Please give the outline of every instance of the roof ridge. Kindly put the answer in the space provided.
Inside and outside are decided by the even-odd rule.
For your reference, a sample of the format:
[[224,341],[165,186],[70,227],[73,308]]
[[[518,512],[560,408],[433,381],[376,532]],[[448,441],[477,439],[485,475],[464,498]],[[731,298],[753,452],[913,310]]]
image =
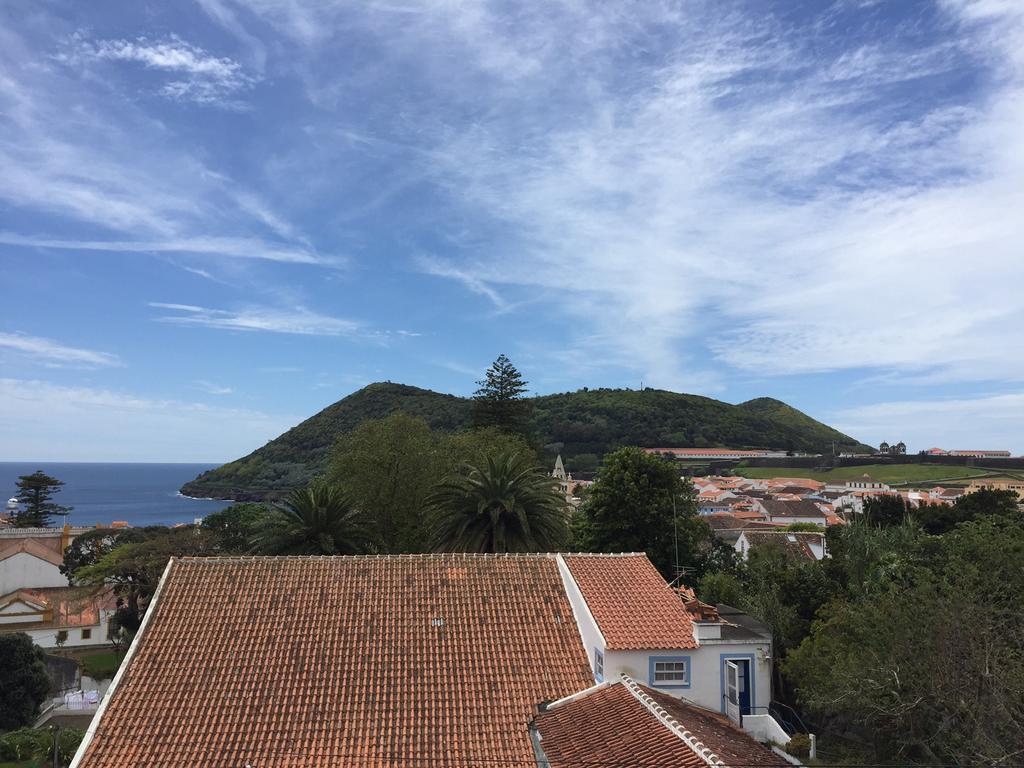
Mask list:
[[666,727],[685,743],[699,757],[710,766],[726,766],[725,762],[715,753],[689,731],[661,706],[648,694],[642,690],[637,682],[624,673],[620,673],[621,681],[629,692],[652,714]]
[[350,555],[225,555],[203,556],[182,556],[174,559],[183,562],[246,562],[272,560],[290,560],[303,561],[326,560],[462,560],[485,559],[555,559],[560,553],[554,552],[516,553],[479,553],[450,552],[446,553],[383,553]]
[[559,553],[566,557],[582,557],[605,558],[634,557],[640,556],[647,558],[646,552],[621,552],[605,553],[583,552],[570,552],[568,553]]

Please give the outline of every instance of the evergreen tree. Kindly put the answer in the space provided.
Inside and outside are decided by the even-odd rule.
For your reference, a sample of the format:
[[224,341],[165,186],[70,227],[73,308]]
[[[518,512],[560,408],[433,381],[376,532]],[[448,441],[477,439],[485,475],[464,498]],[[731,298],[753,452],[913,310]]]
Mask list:
[[44,653],[27,634],[22,633],[0,634],[0,733],[31,725],[35,718],[40,705],[46,697],[50,684],[46,669]]
[[726,555],[725,548],[712,534],[706,522],[697,517],[696,496],[689,481],[682,479],[675,465],[638,448],[626,447],[606,455],[593,485],[574,522],[577,549],[584,551],[604,552],[643,551],[667,579],[674,579],[677,545],[679,566],[686,571],[688,583]]
[[45,527],[49,525],[52,517],[56,515],[64,515],[71,511],[72,507],[61,506],[52,501],[53,496],[65,483],[48,475],[38,469],[35,473],[18,477],[17,486],[18,490],[17,497],[19,507],[13,516],[13,524],[18,527]]
[[485,373],[485,378],[477,382],[479,387],[474,394],[473,411],[473,422],[475,427],[495,427],[508,432],[526,433],[529,417],[529,406],[523,396],[527,389],[527,383],[506,355],[501,354]]

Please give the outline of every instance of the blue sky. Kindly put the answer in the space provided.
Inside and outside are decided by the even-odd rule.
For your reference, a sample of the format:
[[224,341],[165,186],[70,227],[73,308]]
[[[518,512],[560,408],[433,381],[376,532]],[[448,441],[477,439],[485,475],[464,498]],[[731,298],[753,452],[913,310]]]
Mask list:
[[775,396],[868,442],[906,440],[912,451],[933,446],[1024,450],[1024,216],[1024,5],[1014,0],[587,2],[220,0],[169,3],[14,0],[0,12],[0,459],[221,461],[237,457],[363,384],[388,379],[466,395],[494,356],[507,352],[539,393],[640,384],[738,401]]

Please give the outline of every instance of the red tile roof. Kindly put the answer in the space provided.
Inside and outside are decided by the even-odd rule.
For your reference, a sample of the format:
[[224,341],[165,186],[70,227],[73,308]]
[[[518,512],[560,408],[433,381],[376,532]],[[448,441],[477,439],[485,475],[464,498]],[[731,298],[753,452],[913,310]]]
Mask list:
[[552,768],[573,768],[589,765],[615,765],[657,768],[703,768],[707,765],[788,766],[787,762],[721,716],[638,684],[624,676],[623,681],[591,690],[571,699],[555,703],[535,716],[534,725],[541,737],[540,745]]
[[454,555],[378,557],[181,559],[172,561],[130,658],[86,746],[80,768],[147,766],[203,768],[350,766],[381,768],[449,762],[453,765],[526,765],[534,759],[527,722],[537,703],[559,698],[590,685],[593,679],[554,555]]
[[607,648],[612,650],[635,649],[677,649],[696,648],[691,619],[678,596],[668,585],[643,553],[608,555],[565,555],[564,559],[605,639]]
[[61,536],[59,529],[53,537],[46,538],[36,537],[8,538],[0,541],[0,561],[21,553],[26,553],[57,566],[63,564],[63,556],[60,548]]

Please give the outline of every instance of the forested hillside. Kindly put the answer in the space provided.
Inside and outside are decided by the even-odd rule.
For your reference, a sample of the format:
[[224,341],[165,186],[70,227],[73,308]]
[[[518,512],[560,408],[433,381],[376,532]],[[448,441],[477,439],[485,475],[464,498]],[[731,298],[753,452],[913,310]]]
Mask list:
[[[532,408],[531,426],[535,442],[549,454],[562,453],[572,468],[572,459],[578,458],[581,468],[618,446],[759,448],[819,452],[831,451],[833,440],[839,450],[868,449],[851,438],[778,401],[764,398],[736,406],[706,397],[657,390],[587,389],[527,399]],[[374,383],[329,406],[247,456],[205,473],[183,487],[181,492],[193,496],[248,499],[298,486],[325,468],[328,452],[336,439],[366,419],[376,419],[398,410],[425,419],[431,428],[456,431],[471,424],[471,400],[402,384]]]

